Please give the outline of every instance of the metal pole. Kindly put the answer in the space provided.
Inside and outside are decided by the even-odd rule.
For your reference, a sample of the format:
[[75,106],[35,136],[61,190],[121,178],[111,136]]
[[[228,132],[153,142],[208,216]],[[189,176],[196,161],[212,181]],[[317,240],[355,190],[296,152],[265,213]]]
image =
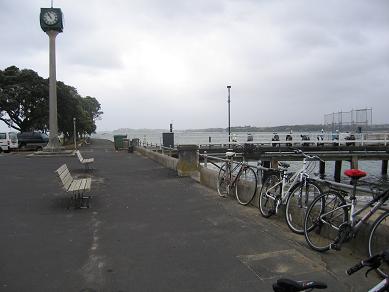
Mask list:
[[228,92],[228,126],[229,138],[228,140],[230,143],[231,139],[231,134],[230,119],[230,92],[231,86],[227,86]]
[[76,119],[74,116],[73,120],[74,132],[74,147],[75,151],[77,148],[77,144],[76,139],[77,139],[76,135],[77,137],[76,132]]

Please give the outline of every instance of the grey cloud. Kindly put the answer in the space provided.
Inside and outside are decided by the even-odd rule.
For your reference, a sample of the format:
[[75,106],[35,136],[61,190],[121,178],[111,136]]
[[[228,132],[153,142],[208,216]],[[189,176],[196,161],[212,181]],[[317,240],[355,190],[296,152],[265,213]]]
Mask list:
[[[222,127],[226,125],[226,84],[232,85],[232,120],[234,125],[250,124],[255,125],[293,123],[321,123],[324,113],[372,105],[374,122],[388,122],[386,111],[389,73],[389,1],[343,0],[294,1],[222,0],[166,0],[62,1],[56,0],[54,5],[62,7],[65,17],[65,31],[58,38],[58,75],[85,95],[93,95],[101,101],[105,115],[99,125],[105,129],[123,127],[159,127],[174,120],[178,128]],[[47,38],[40,29],[38,19],[40,5],[47,6],[49,1],[0,1],[0,14],[2,42],[0,49],[0,67],[24,61],[30,56],[45,59],[39,62],[32,58],[31,64],[44,73],[48,48]],[[22,5],[22,19],[18,22],[13,21]]]

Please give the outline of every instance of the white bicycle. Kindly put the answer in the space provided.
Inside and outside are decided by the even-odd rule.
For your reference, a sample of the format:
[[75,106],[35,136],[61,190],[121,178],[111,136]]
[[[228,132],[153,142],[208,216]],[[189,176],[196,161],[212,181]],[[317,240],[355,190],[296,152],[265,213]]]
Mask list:
[[267,218],[277,214],[281,205],[285,205],[285,216],[288,227],[294,232],[300,234],[304,234],[304,220],[306,211],[310,203],[318,196],[322,193],[321,188],[317,182],[309,177],[309,173],[315,166],[313,162],[321,159],[317,156],[311,156],[304,153],[300,150],[295,150],[295,153],[303,155],[303,165],[301,169],[294,173],[287,173],[287,169],[289,168],[289,164],[279,162],[280,168],[268,176],[263,183],[260,193],[259,202],[259,208],[263,217]]

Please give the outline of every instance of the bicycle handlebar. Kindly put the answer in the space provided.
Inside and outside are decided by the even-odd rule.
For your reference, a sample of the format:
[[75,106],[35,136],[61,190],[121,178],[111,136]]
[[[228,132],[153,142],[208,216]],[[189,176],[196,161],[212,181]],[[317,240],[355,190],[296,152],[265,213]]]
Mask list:
[[289,148],[294,151],[295,154],[300,154],[304,156],[304,158],[315,160],[320,160],[318,161],[324,162],[319,156],[315,155],[312,156],[310,155],[305,154],[301,149],[297,149],[292,147]]
[[348,269],[346,272],[348,275],[351,275],[356,272],[360,270],[360,269],[364,267],[363,261],[361,261],[361,262]]
[[366,259],[361,261],[357,264],[350,268],[345,272],[349,275],[350,275],[358,271],[362,268],[366,266],[371,268],[367,273],[372,269],[376,269],[377,268],[381,265],[382,261],[389,262],[389,249],[388,249],[378,254],[376,254]]

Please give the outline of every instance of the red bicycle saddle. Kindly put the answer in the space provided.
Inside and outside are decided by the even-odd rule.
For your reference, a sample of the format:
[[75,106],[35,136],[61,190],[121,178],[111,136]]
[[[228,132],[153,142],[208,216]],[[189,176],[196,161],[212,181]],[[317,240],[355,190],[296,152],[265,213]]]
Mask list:
[[347,169],[349,170],[345,170],[344,173],[347,176],[351,178],[354,178],[358,179],[366,176],[367,174],[367,173],[361,170],[357,169]]

